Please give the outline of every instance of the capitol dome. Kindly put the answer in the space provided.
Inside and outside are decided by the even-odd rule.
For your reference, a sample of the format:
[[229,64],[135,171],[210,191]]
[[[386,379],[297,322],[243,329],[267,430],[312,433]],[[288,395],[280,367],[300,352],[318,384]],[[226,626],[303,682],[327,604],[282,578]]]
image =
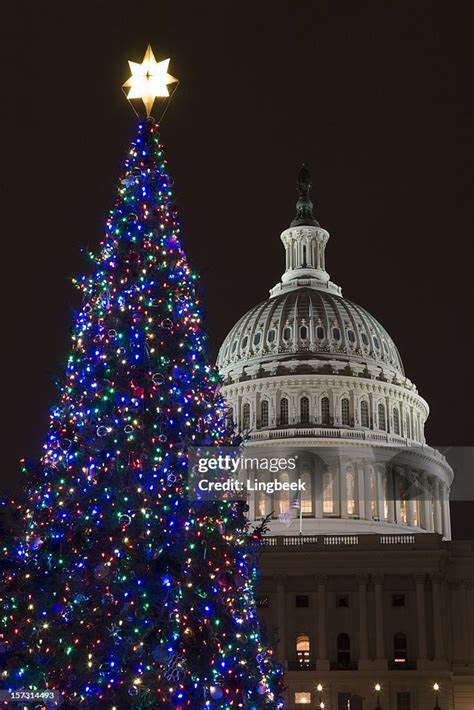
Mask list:
[[270,297],[248,311],[232,328],[220,348],[217,364],[224,381],[222,391],[228,405],[228,419],[244,439],[246,451],[252,456],[298,457],[298,468],[292,476],[307,481],[306,492],[299,501],[290,501],[289,495],[266,495],[249,501],[251,519],[271,516],[270,530],[275,534],[295,534],[295,529],[287,529],[290,508],[297,506],[305,533],[389,533],[435,531],[450,538],[449,491],[454,475],[444,456],[426,443],[424,428],[430,409],[411,381],[406,377],[398,350],[384,327],[366,310],[343,297],[341,288],[331,280],[325,264],[325,249],[330,234],[315,220],[310,194],[311,182],[308,169],[303,165],[297,184],[299,194],[295,218],[281,236],[285,252],[285,270],[280,280],[270,291]]
[[238,321],[226,338],[220,350],[218,365],[224,376],[238,364],[269,361],[276,362],[295,357],[306,361],[310,360],[323,362],[332,360],[376,364],[383,370],[389,370],[394,377],[397,373],[403,376],[403,366],[397,349],[392,339],[378,321],[364,309],[339,295],[315,288],[302,286],[281,293],[255,306]]

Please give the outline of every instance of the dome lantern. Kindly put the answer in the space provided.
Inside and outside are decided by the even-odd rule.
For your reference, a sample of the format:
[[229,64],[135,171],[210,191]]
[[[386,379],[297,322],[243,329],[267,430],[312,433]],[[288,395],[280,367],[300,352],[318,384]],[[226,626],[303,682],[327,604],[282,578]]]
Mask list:
[[321,228],[313,213],[313,205],[310,195],[312,185],[310,172],[308,166],[303,162],[297,181],[298,199],[296,205],[296,215],[289,228],[282,232],[281,239],[285,248],[286,260],[286,268],[279,283],[269,292],[272,297],[282,292],[305,286],[341,295],[341,288],[330,281],[330,277],[325,268],[325,250],[329,235],[327,231]]

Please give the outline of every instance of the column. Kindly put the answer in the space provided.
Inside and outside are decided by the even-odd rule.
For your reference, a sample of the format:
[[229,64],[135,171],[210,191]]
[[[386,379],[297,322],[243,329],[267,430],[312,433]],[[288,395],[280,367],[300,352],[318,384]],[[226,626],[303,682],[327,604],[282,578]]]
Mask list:
[[377,516],[380,521],[382,521],[385,519],[384,510],[384,496],[383,481],[383,477],[378,464],[377,464],[375,468],[376,489],[377,503]]
[[435,660],[439,660],[445,658],[444,631],[444,622],[442,604],[441,588],[442,580],[442,574],[436,573],[431,575],[433,603],[433,624],[434,646],[434,656]]
[[367,591],[366,587],[367,583],[367,575],[358,575],[358,590],[359,612],[359,657],[362,661],[368,659],[368,644],[367,609]]
[[383,575],[373,575],[372,577],[374,585],[375,605],[375,620],[376,642],[376,659],[379,660],[385,659],[384,629],[383,610],[383,595],[382,591],[383,583]]
[[432,509],[431,498],[431,489],[429,479],[427,475],[423,473],[422,479],[423,497],[422,501],[423,511],[423,526],[426,531],[432,532],[433,530]]
[[279,641],[278,642],[278,657],[281,662],[286,660],[286,629],[285,590],[285,577],[283,576],[276,577],[277,587],[277,621]]
[[407,524],[412,527],[415,526],[415,499],[414,497],[416,493],[415,480],[414,472],[410,471],[407,474],[407,479],[409,483],[408,491],[407,506]]
[[443,531],[444,535],[447,539],[451,539],[451,525],[450,518],[449,495],[449,490],[447,485],[443,483],[441,486],[441,498],[443,517]]
[[318,637],[317,660],[317,670],[328,670],[329,668],[327,645],[326,614],[326,592],[327,576],[318,576],[317,579],[318,601]]
[[387,465],[386,473],[387,481],[387,501],[388,517],[388,521],[395,522],[395,508],[394,495],[393,474],[393,470],[391,466]]
[[427,658],[426,633],[426,625],[425,606],[424,591],[425,575],[415,575],[416,591],[417,619],[418,649],[417,659],[422,660]]
[[438,479],[434,479],[434,525],[436,533],[442,534],[443,532],[442,527],[441,508],[441,504],[440,495],[441,497],[440,488],[440,484]]
[[346,471],[346,463],[343,461],[339,461],[340,490],[340,514],[341,518],[348,518],[347,499]]
[[394,502],[395,522],[399,524],[401,523],[400,495],[400,482],[397,467],[393,467],[393,494]]

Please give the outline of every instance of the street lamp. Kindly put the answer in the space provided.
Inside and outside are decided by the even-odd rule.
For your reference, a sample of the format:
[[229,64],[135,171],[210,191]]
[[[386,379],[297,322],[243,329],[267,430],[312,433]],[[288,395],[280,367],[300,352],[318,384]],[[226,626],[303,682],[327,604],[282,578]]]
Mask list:
[[375,710],[382,710],[381,706],[380,705],[380,697],[381,685],[378,683],[376,683],[374,687],[375,690],[377,694],[377,704]]
[[434,710],[441,710],[438,703],[438,693],[440,689],[440,687],[438,683],[436,681],[433,685],[433,690],[435,694],[435,705]]

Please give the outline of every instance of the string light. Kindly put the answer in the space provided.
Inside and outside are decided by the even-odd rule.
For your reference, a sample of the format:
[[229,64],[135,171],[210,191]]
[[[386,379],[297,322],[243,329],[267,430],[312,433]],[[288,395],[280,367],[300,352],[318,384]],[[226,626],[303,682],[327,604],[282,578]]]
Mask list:
[[153,119],[141,123],[126,160],[116,203],[106,222],[106,234],[97,254],[87,253],[93,273],[74,280],[83,299],[73,327],[72,344],[58,403],[52,409],[49,429],[40,465],[24,464],[28,496],[26,504],[12,504],[23,518],[24,534],[6,558],[6,585],[0,601],[2,611],[0,639],[8,659],[5,688],[55,689],[71,707],[91,706],[148,708],[273,709],[280,708],[281,670],[275,662],[271,646],[262,643],[254,599],[259,532],[249,538],[242,502],[190,504],[186,496],[187,447],[230,444],[217,373],[209,364],[196,276],[190,269],[179,240],[180,231],[164,154]]

